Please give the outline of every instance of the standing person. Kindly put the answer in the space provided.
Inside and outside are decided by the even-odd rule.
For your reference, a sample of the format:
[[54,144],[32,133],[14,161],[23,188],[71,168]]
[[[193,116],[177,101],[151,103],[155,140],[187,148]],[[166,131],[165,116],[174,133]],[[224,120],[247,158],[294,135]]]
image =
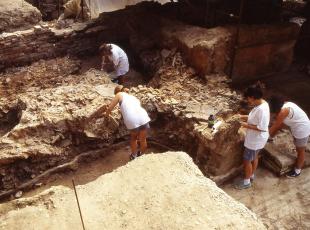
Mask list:
[[245,189],[251,187],[251,178],[253,181],[255,176],[254,174],[256,169],[258,165],[258,154],[264,147],[267,142],[269,135],[268,131],[268,127],[270,119],[270,112],[268,103],[263,99],[263,93],[261,88],[258,84],[257,86],[252,86],[247,89],[244,95],[249,105],[254,107],[248,115],[241,115],[241,119],[248,122],[241,122],[241,126],[247,129],[245,139],[244,146],[245,148],[243,158],[244,171],[245,175],[243,180],[233,186],[237,189]]
[[285,102],[284,99],[278,96],[271,97],[269,102],[271,111],[272,113],[276,114],[276,119],[269,131],[271,137],[275,136],[276,132],[282,128],[284,124],[289,127],[292,134],[294,138],[294,143],[296,147],[297,154],[297,158],[295,168],[285,175],[290,178],[298,177],[301,173],[301,170],[304,164],[305,156],[305,150],[309,139],[310,131],[310,122],[308,117],[306,113],[298,106],[294,103],[290,102]]
[[[109,115],[116,105],[119,104],[121,113],[123,117],[126,127],[130,130],[130,134],[131,138],[130,143],[131,151],[130,160],[132,160],[146,152],[147,147],[147,143],[146,138],[147,134],[147,130],[149,126],[150,119],[145,109],[142,108],[139,100],[134,96],[128,94],[128,89],[120,85],[117,85],[114,91],[115,96],[111,102],[105,113],[105,116],[109,116]],[[138,140],[140,147],[140,151],[138,151]]]
[[114,44],[102,44],[99,49],[100,52],[102,56],[102,59],[101,70],[105,71],[109,73],[110,77],[114,83],[123,84],[124,82],[124,78],[125,74],[127,74],[129,70],[129,65],[128,58],[124,50],[123,50],[118,46]]

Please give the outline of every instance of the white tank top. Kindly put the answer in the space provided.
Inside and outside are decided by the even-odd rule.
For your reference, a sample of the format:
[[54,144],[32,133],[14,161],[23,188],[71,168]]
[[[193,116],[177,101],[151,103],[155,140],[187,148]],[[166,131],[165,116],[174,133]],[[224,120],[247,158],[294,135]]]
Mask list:
[[284,119],[284,124],[288,126],[289,126],[293,136],[296,138],[301,139],[309,136],[310,134],[310,121],[306,113],[299,107],[294,103],[290,102],[286,102],[283,106],[282,108],[289,108],[289,112],[288,116]]
[[121,93],[122,99],[120,103],[120,109],[124,120],[125,126],[126,124],[127,129],[134,129],[139,127],[140,126],[144,125],[150,121],[150,119],[146,111],[142,108],[139,100],[135,97],[124,92]]

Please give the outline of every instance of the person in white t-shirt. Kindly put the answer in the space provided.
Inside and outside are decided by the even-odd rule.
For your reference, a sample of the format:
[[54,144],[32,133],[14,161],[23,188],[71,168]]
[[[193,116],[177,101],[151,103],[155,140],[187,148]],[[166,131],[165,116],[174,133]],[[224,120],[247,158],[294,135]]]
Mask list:
[[305,156],[305,150],[309,139],[310,131],[310,121],[306,113],[298,106],[294,103],[290,102],[285,102],[283,98],[279,96],[274,96],[269,99],[270,108],[272,113],[276,114],[276,119],[269,131],[271,137],[275,136],[276,132],[281,129],[284,125],[288,126],[294,138],[294,143],[296,148],[297,156],[297,160],[295,166],[296,167],[285,175],[289,178],[295,178],[301,174],[301,170],[304,164]]
[[268,103],[263,99],[263,93],[261,88],[258,84],[257,86],[252,86],[247,89],[244,95],[249,105],[254,107],[248,115],[240,115],[242,120],[246,120],[246,122],[241,122],[241,126],[246,128],[246,133],[244,145],[245,148],[243,158],[243,162],[245,175],[244,179],[234,185],[235,189],[245,189],[251,187],[251,180],[254,181],[254,174],[256,169],[258,165],[258,154],[264,147],[267,142],[269,136],[268,127],[270,119],[270,112]]
[[[130,161],[141,155],[144,154],[147,148],[147,142],[146,138],[149,127],[150,118],[147,113],[145,109],[142,107],[140,102],[135,96],[128,94],[129,90],[121,85],[117,85],[114,91],[115,96],[108,107],[105,112],[106,118],[111,112],[118,103],[120,108],[120,109],[126,128],[129,129],[131,138],[130,144],[131,150]],[[140,149],[138,152],[138,140],[139,142]]]
[[102,71],[106,71],[109,75],[113,83],[123,84],[124,82],[124,76],[128,73],[129,69],[129,63],[128,58],[124,50],[122,49],[118,46],[114,44],[102,44],[99,49],[100,52],[102,56],[102,60],[101,69]]

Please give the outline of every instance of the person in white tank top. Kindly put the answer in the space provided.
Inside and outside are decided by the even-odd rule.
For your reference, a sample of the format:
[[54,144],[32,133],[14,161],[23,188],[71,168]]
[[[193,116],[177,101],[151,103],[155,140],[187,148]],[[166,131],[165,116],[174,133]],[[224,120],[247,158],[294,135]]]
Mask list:
[[[145,109],[141,106],[140,101],[134,96],[127,93],[129,90],[121,85],[117,85],[114,91],[115,96],[106,111],[104,116],[108,116],[117,104],[119,104],[120,108],[124,121],[125,125],[130,131],[131,140],[130,142],[131,152],[130,159],[132,160],[146,152],[147,146],[147,142],[146,138],[147,134],[147,130],[149,127],[150,118],[147,113]],[[137,140],[140,144],[140,149],[138,152],[138,147]]]
[[284,125],[288,126],[294,138],[294,143],[296,147],[297,155],[297,160],[295,165],[295,169],[294,169],[287,174],[287,177],[292,178],[299,176],[302,168],[304,164],[305,156],[305,150],[309,139],[310,131],[310,121],[306,113],[298,106],[294,103],[290,102],[285,102],[283,98],[277,96],[273,96],[269,101],[270,107],[272,113],[276,114],[276,119],[274,123],[270,129],[269,128],[270,136],[273,137]]

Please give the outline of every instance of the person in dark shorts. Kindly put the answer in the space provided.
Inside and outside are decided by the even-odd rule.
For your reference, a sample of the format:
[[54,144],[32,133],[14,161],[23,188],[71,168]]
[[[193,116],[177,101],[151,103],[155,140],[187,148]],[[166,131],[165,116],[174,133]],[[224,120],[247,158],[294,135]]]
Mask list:
[[[119,104],[120,110],[126,126],[130,131],[131,140],[130,141],[131,152],[130,159],[132,160],[146,152],[147,146],[147,141],[146,139],[147,135],[147,131],[149,127],[150,118],[138,99],[132,95],[128,94],[128,89],[127,89],[121,85],[117,85],[114,91],[115,96],[106,111],[105,114],[107,117],[117,104]],[[138,141],[140,149],[138,152]]]

